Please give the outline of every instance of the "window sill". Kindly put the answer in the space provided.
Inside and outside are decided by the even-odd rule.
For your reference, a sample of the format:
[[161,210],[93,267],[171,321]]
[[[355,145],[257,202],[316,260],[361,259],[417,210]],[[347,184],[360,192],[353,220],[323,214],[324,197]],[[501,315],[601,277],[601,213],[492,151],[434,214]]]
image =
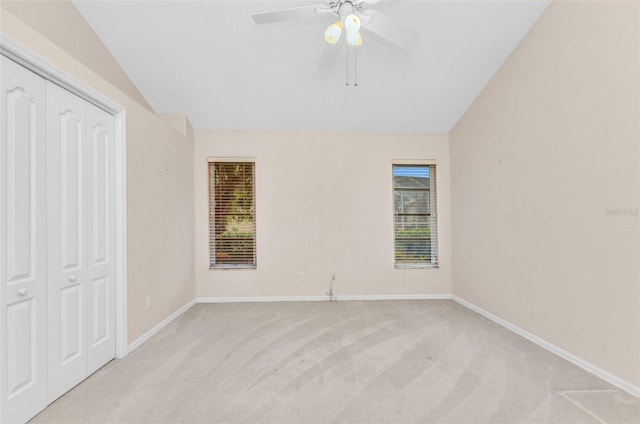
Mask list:
[[397,269],[401,270],[406,269],[439,269],[439,265],[437,264],[394,264],[394,268]]
[[218,265],[214,266],[210,266],[209,269],[210,271],[213,270],[256,270],[258,266],[254,265]]

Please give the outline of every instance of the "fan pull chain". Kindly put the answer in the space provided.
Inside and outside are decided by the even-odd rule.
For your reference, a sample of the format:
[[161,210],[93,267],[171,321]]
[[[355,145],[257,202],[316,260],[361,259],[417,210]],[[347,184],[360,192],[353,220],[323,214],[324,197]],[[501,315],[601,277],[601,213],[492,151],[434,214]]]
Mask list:
[[[349,49],[347,48],[345,56],[346,60],[345,61],[345,67],[346,81],[345,85],[347,86],[351,85],[349,83]],[[353,51],[354,61],[353,59],[354,65],[354,82],[353,86],[357,87],[358,86],[357,75],[357,48],[354,48]]]
[[358,47],[354,48],[354,82],[355,80],[354,86],[358,87],[357,76],[357,48]]
[[349,63],[348,57],[349,59],[349,51],[348,47],[345,51],[345,60],[346,68],[345,66],[346,76],[346,86],[349,86],[349,71],[348,67]]

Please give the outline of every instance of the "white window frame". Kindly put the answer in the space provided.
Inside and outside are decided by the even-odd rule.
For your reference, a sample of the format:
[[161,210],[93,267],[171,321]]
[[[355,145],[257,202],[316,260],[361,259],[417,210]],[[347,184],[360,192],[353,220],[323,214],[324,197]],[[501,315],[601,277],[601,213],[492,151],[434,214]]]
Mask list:
[[[256,158],[252,157],[207,157],[207,178],[208,182],[207,197],[207,201],[209,237],[209,270],[213,271],[218,270],[256,270],[257,268],[257,189],[257,177],[256,179],[257,169]],[[211,210],[211,192],[209,167],[211,163],[222,163],[220,162],[235,163],[253,163],[253,181],[254,211],[254,259],[253,264],[215,264],[211,257],[215,257],[215,246],[211,243],[216,239],[212,239],[212,231],[211,227],[214,217]]]
[[[392,209],[393,243],[393,261],[395,269],[439,269],[439,232],[438,223],[437,178],[438,170],[437,161],[432,159],[397,159],[392,161],[391,172]],[[431,238],[430,242],[432,250],[432,255],[429,261],[410,263],[400,263],[396,261],[396,214],[395,205],[394,168],[397,166],[431,166],[434,174],[434,178],[430,178],[430,187],[429,191],[430,197],[430,205],[433,205],[429,215],[433,218]],[[435,237],[433,233],[435,228]]]

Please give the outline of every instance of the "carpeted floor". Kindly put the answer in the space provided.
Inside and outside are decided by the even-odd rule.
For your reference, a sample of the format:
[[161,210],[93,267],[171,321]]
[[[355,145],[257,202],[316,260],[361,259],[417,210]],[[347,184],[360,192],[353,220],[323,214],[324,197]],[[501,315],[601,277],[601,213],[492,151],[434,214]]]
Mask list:
[[640,423],[640,401],[454,302],[440,301],[293,302],[271,303],[198,304],[123,360],[114,360],[33,418],[31,424],[56,423],[568,423]]

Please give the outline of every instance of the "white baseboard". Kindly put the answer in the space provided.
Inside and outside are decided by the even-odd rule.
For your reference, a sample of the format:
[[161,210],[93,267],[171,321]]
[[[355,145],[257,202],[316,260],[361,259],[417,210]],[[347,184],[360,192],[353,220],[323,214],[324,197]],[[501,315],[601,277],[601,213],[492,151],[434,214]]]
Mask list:
[[[408,294],[406,295],[340,295],[334,296],[339,300],[345,301],[362,300],[452,300],[452,294]],[[326,299],[329,297],[325,297],[325,301]]]
[[128,345],[128,353],[130,353],[134,350],[177,318],[192,306],[196,303],[196,299],[193,299],[177,310],[168,317],[156,325],[134,341]]
[[[290,302],[313,301],[329,301],[329,296],[274,296],[252,297],[200,297],[196,298],[196,303],[229,303],[252,302]],[[448,300],[452,299],[452,295],[448,294],[412,294],[408,295],[334,295],[334,301],[381,300]]]
[[453,295],[451,298],[458,303],[472,310],[532,342],[554,354],[572,363],[582,369],[600,378],[618,388],[636,397],[640,397],[640,387],[620,378],[573,354],[505,320],[457,296]]
[[231,303],[254,302],[285,302],[308,301],[328,301],[328,296],[263,296],[261,297],[200,297],[196,298],[196,303]]

